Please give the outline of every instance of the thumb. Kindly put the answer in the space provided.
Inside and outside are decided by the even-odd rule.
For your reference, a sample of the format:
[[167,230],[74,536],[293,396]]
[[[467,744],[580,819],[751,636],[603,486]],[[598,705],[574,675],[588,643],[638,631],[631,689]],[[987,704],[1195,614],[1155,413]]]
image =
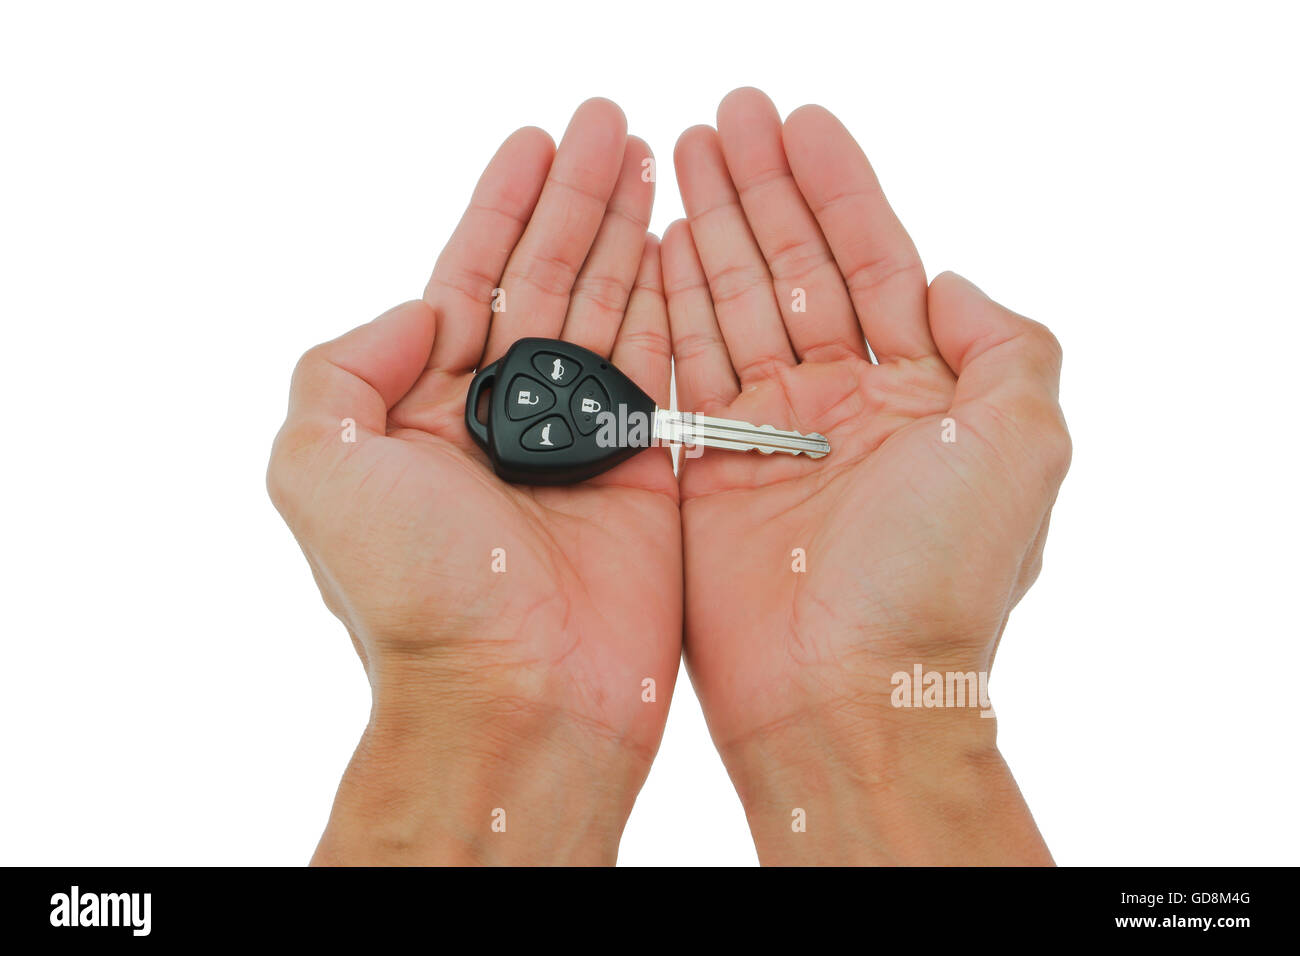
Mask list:
[[417,300],[400,304],[369,323],[309,350],[300,360],[294,372],[291,387],[288,419],[334,429],[342,418],[353,418],[361,431],[384,434],[388,410],[408,392],[424,370],[432,349],[435,331],[435,315],[427,303]]
[[1017,314],[993,301],[969,281],[950,271],[935,277],[928,290],[928,309],[932,334],[944,360],[958,376],[952,411],[1000,447],[1018,451],[1026,447],[1031,458],[1044,469],[1044,476],[1058,485],[1068,468],[1071,454],[1070,441],[1058,401],[1062,351],[1056,338],[1044,325]]

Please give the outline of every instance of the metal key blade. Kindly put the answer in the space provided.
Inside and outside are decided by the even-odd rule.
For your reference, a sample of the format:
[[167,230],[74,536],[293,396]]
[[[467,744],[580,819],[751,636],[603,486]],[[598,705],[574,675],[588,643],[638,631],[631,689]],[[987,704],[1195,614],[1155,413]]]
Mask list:
[[756,450],[766,454],[781,452],[793,455],[804,454],[812,458],[821,458],[830,452],[829,441],[821,434],[814,433],[807,435],[794,431],[779,430],[770,425],[757,426],[744,422],[664,409],[655,409],[654,436],[658,441],[742,451]]

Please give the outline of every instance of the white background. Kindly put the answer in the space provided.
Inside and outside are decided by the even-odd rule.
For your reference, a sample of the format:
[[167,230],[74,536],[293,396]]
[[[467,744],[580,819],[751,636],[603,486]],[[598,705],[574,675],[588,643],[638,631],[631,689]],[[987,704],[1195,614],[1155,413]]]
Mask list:
[[[0,704],[0,864],[299,863],[308,860],[368,709],[368,686],[344,631],[322,606],[297,547],[264,495],[263,472],[295,359],[304,350],[418,293],[483,164],[512,128],[537,123],[559,137],[574,106],[592,94],[614,98],[661,158],[655,231],[682,214],[670,162],[673,141],[737,85],[762,86],[784,113],[809,100],[831,107],[859,137],[932,274],[951,267],[1057,332],[1067,353],[1062,397],[1077,449],[1053,524],[1044,575],[1009,624],[992,681],[1003,749],[1058,861],[1069,864],[1297,863],[1297,509],[1298,191],[1296,21],[1283,5],[1106,5],[688,4],[18,4],[0,6],[0,393],[3,422]],[[683,679],[658,759],[623,837],[623,864],[755,862],[743,815]]]

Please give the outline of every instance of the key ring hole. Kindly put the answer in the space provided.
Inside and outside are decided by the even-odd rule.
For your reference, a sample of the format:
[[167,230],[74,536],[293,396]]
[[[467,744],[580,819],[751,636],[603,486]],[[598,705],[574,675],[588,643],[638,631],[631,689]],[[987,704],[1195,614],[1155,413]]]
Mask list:
[[474,413],[475,420],[485,427],[487,423],[491,398],[493,391],[492,387],[488,386],[479,392]]
[[479,370],[471,381],[466,398],[464,416],[465,424],[470,435],[484,450],[488,450],[489,440],[488,424],[491,419],[491,408],[485,402],[495,382],[498,362]]

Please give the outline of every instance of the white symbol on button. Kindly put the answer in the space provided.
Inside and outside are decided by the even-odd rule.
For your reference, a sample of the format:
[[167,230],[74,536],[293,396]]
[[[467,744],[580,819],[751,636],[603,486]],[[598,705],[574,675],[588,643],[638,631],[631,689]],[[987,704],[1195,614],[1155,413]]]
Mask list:
[[581,411],[585,413],[594,413],[599,412],[601,408],[600,403],[590,398],[583,398],[580,405]]
[[541,396],[532,396],[529,390],[519,390],[517,398],[517,404],[524,405],[535,405],[540,403]]
[[548,423],[543,426],[539,443],[539,445],[553,447],[553,444],[550,439],[549,434],[552,426]]
[[560,381],[563,377],[566,371],[560,359],[556,358],[553,364],[553,369],[550,376],[554,381]]

